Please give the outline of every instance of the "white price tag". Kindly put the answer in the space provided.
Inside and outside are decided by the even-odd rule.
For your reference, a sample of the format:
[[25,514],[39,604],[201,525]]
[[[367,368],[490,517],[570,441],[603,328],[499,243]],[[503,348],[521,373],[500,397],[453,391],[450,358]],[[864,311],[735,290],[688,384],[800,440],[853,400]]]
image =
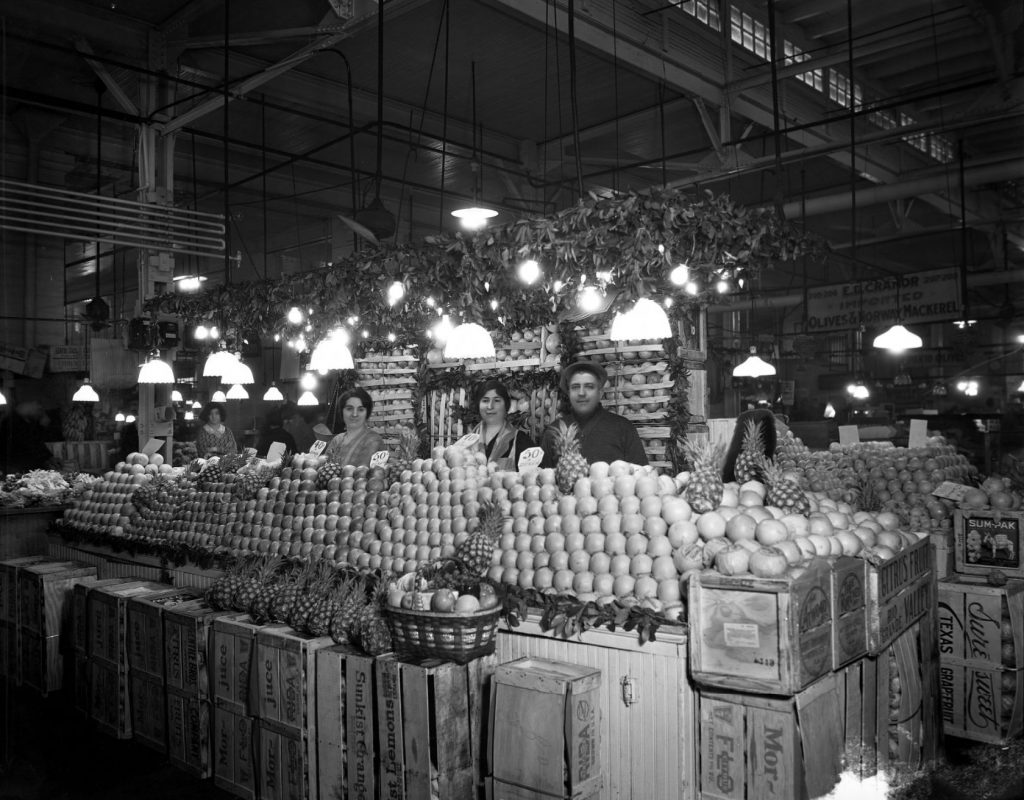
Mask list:
[[931,492],[935,496],[957,502],[959,502],[972,487],[965,485],[949,481],[944,481]]
[[474,447],[480,440],[480,435],[476,433],[468,433],[455,442],[455,446],[459,447],[468,448]]
[[859,431],[858,426],[854,425],[844,425],[842,426],[838,426],[839,440],[840,444],[856,444],[860,442]]
[[317,440],[312,443],[309,449],[309,454],[316,456],[321,455],[325,449],[328,443],[322,440]]
[[150,438],[149,440],[143,448],[141,452],[148,456],[150,456],[158,452],[166,443],[164,440],[156,438]]
[[910,419],[909,431],[908,448],[912,449],[923,448],[927,446],[927,422],[922,419]]
[[389,451],[378,451],[371,456],[369,464],[370,468],[383,467],[389,462]]
[[271,463],[282,459],[287,449],[286,444],[279,442],[273,442],[268,449],[266,457],[266,462]]
[[533,447],[525,450],[520,454],[518,461],[518,468],[519,472],[526,472],[538,468],[543,459],[544,453],[543,449],[539,447]]

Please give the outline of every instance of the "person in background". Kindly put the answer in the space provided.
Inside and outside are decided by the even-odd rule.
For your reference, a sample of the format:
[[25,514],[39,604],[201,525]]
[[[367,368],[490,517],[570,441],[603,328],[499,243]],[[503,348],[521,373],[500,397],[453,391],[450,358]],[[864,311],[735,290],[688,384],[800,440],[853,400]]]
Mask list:
[[284,429],[292,435],[296,446],[295,453],[307,453],[317,438],[311,427],[304,418],[295,404],[288,403],[282,408],[283,424]]
[[327,419],[328,415],[327,410],[324,406],[318,406],[314,411],[309,421],[313,432],[317,439],[329,442],[333,439],[334,435],[333,431],[327,423]]
[[622,460],[633,464],[648,465],[648,459],[636,429],[629,420],[604,408],[600,403],[607,376],[605,369],[597,362],[582,360],[569,365],[563,370],[560,383],[562,391],[568,396],[571,407],[570,413],[562,415],[544,430],[541,445],[544,451],[542,467],[554,467],[557,463],[557,450],[555,444],[559,420],[567,424],[576,423],[582,454],[589,463]]
[[275,442],[279,442],[285,445],[287,452],[296,453],[296,444],[293,436],[284,427],[283,409],[275,408],[267,413],[259,437],[257,445],[257,456],[265,457],[271,445]]
[[344,430],[331,440],[324,452],[329,461],[344,465],[369,466],[370,460],[374,453],[387,449],[382,437],[368,426],[367,422],[372,412],[373,404],[372,398],[364,389],[356,387],[344,393],[339,400],[343,413]]
[[196,441],[197,450],[201,457],[206,458],[237,453],[238,449],[236,441],[232,432],[224,423],[226,416],[224,406],[218,403],[209,403],[203,409],[200,415],[200,420],[204,423],[197,432]]
[[494,462],[500,469],[518,471],[518,460],[523,451],[536,445],[526,432],[513,426],[508,420],[511,400],[508,390],[500,380],[492,378],[484,381],[477,389],[475,395],[477,408],[481,421],[472,431],[480,436],[479,446],[485,454],[489,462]]
[[46,445],[43,421],[46,415],[42,405],[37,399],[18,403],[11,412],[6,415],[0,425],[0,471],[7,473],[21,473],[36,469],[52,469],[59,468],[59,462]]

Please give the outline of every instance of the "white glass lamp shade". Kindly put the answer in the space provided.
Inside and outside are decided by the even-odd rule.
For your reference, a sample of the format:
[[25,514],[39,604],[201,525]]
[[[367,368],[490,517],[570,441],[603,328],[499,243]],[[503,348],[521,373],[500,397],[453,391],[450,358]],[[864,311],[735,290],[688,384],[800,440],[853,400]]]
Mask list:
[[171,365],[156,356],[148,360],[141,366],[137,382],[141,384],[172,384],[176,381]]
[[224,375],[225,371],[230,369],[238,360],[234,354],[224,349],[219,349],[210,354],[207,358],[204,364],[203,373],[203,377],[220,377]]
[[309,391],[304,391],[297,401],[297,405],[304,406],[315,406],[320,404],[313,392]]
[[655,302],[647,298],[640,298],[629,311],[616,314],[611,327],[609,338],[615,341],[662,339],[671,337],[671,326],[664,308]]
[[223,403],[227,401],[226,393],[222,390],[216,390],[211,397],[211,402],[216,403]]
[[474,206],[454,210],[450,213],[459,220],[461,225],[468,230],[477,230],[485,226],[488,220],[498,215],[497,211],[493,209],[482,207]]
[[481,325],[474,323],[464,323],[455,327],[449,336],[444,349],[444,358],[449,359],[494,358],[495,354],[494,344],[490,334]]
[[272,383],[263,396],[263,400],[269,402],[281,402],[285,399],[279,388],[276,385],[276,383]]
[[126,421],[126,417],[124,413],[118,412],[113,419],[117,423],[123,423]]
[[74,394],[72,398],[72,402],[99,402],[99,396],[91,384],[87,378]]
[[891,352],[900,352],[910,349],[917,349],[923,346],[923,339],[909,330],[901,324],[897,324],[873,339],[873,347],[881,349],[885,349]]
[[247,392],[241,384],[233,384],[225,395],[228,400],[241,400],[248,399],[249,396]]
[[224,369],[221,374],[221,381],[225,384],[230,384],[249,385],[254,383],[254,377],[251,368],[243,362],[237,356],[232,358],[234,363],[224,362]]
[[750,354],[746,360],[735,367],[732,373],[734,377],[746,377],[751,378],[766,377],[776,375],[776,367],[760,358],[756,353],[756,348],[751,347]]
[[6,397],[2,391],[0,391],[0,406],[5,406],[7,405],[7,401]]
[[343,335],[332,333],[315,346],[310,358],[310,369],[325,375],[330,370],[354,369],[354,361],[347,343],[348,336],[347,332]]
[[174,402],[179,403],[183,402],[183,396],[179,390],[176,389],[171,391],[171,401]]

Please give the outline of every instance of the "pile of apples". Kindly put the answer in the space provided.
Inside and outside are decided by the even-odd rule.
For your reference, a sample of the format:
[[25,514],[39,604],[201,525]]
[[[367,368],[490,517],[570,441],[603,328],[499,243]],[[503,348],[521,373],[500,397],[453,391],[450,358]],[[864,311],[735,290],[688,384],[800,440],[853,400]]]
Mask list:
[[125,534],[130,525],[130,516],[134,510],[130,496],[141,486],[149,483],[158,475],[171,475],[176,469],[164,462],[163,456],[158,453],[149,456],[140,452],[133,452],[84,491],[65,511],[63,517],[65,522],[81,529],[90,529],[121,536]]

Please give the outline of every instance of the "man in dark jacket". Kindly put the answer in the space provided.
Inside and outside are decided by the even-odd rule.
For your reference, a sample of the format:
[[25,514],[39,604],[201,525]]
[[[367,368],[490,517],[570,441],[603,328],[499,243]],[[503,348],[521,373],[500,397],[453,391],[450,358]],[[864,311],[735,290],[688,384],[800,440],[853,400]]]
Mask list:
[[[604,408],[600,403],[607,376],[605,369],[596,362],[583,360],[575,362],[564,369],[561,378],[561,387],[570,399],[571,412],[558,418],[568,424],[575,422],[579,428],[578,437],[583,455],[589,463],[622,460],[633,464],[646,465],[648,460],[641,441],[632,423],[627,419]],[[543,467],[553,466],[558,462],[555,441],[558,425],[557,421],[545,429],[541,444],[544,451]]]

